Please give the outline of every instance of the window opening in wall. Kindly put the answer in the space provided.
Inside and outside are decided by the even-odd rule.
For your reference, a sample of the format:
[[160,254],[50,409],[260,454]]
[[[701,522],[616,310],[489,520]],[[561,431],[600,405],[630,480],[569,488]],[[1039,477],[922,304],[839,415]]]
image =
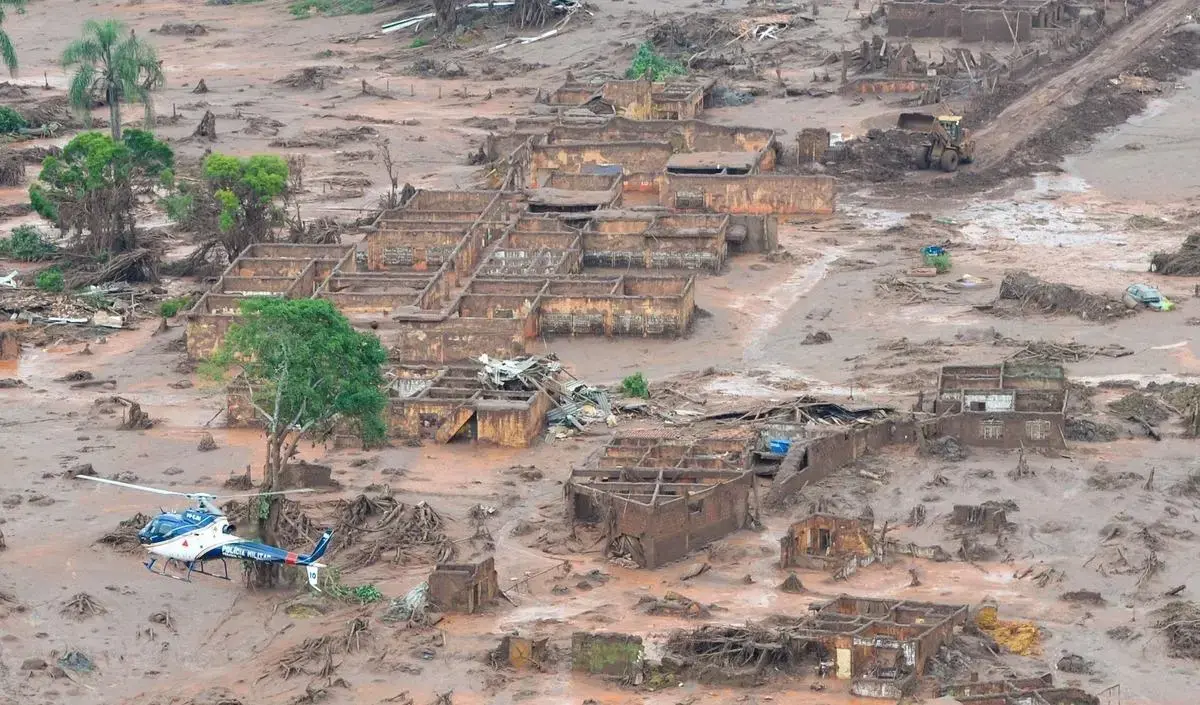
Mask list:
[[969,410],[976,412],[981,412],[986,410],[986,403],[982,401],[973,401],[969,403]]
[[1051,425],[1049,421],[1043,420],[1026,421],[1026,435],[1028,439],[1041,441],[1048,439]]
[[981,425],[982,438],[985,440],[999,440],[1003,438],[1003,421],[991,419],[982,422]]
[[703,499],[698,499],[696,500],[688,500],[688,509],[690,514],[700,514],[703,509]]
[[702,193],[696,193],[680,192],[676,194],[675,205],[676,209],[700,209],[704,207],[704,197]]

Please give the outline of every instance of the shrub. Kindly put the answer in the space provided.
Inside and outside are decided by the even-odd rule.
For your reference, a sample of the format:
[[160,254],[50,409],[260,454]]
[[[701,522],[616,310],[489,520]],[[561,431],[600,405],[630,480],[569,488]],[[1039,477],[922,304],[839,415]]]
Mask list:
[[684,66],[678,62],[669,60],[657,53],[650,42],[646,42],[640,46],[634,56],[631,66],[626,73],[626,78],[634,79],[646,77],[653,81],[658,81],[668,77],[687,74]]
[[296,0],[289,5],[289,12],[296,18],[305,18],[315,15],[322,15],[327,17],[354,14],[368,14],[374,11],[374,0]]
[[11,236],[0,240],[0,257],[28,262],[38,261],[50,258],[56,253],[57,248],[52,244],[45,241],[42,234],[36,227],[29,225],[22,225],[13,229]]
[[428,45],[429,43],[428,39],[418,37],[413,39],[409,47],[414,49],[423,47]]
[[64,278],[62,272],[56,268],[49,268],[39,273],[36,278],[36,287],[40,290],[50,292],[61,292],[64,288]]
[[621,387],[623,392],[628,396],[649,399],[650,394],[648,381],[644,377],[641,372],[637,372],[632,375],[626,377],[622,380]]
[[164,300],[160,304],[159,311],[162,318],[171,318],[177,315],[180,311],[189,307],[191,303],[190,297],[177,297]]
[[951,268],[950,254],[942,254],[934,256],[928,258],[929,264],[934,267],[939,274],[948,272]]
[[0,106],[0,134],[11,134],[16,133],[29,125],[23,116],[12,108],[5,106]]

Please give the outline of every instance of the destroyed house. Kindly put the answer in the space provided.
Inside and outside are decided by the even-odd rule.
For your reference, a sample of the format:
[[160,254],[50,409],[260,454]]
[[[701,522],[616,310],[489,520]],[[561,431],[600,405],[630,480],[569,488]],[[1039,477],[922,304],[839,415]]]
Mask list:
[[514,139],[490,139],[488,153],[499,161],[505,177],[497,182],[507,189],[539,189],[553,173],[596,175],[620,174],[622,179],[621,207],[659,206],[670,209],[760,217],[805,213],[831,213],[834,205],[835,180],[829,176],[781,174],[774,172],[781,149],[771,129],[721,126],[698,121],[636,120],[614,117],[600,123],[593,119],[567,118],[555,123],[522,123]]
[[686,556],[690,552],[745,526],[751,514],[754,476],[742,467],[749,449],[747,437],[679,442],[635,435],[616,439],[606,448],[594,467],[573,470],[564,492],[568,521],[599,525],[605,529],[608,555],[625,556],[644,568],[654,568]]
[[1068,5],[1060,0],[993,0],[986,2],[939,2],[935,0],[923,0],[916,2],[887,2],[886,7],[888,35],[894,37],[935,37],[958,38],[965,42],[1027,42],[1034,38],[1037,31],[1061,29],[1071,23]]
[[240,304],[249,297],[270,296],[285,298],[308,298],[314,295],[334,271],[356,272],[355,249],[353,245],[312,245],[257,243],[249,246],[226,268],[218,279],[187,313],[187,332],[186,341],[189,357],[204,358],[212,354],[223,340],[230,325],[238,319]]
[[1065,445],[1063,430],[1067,397],[1065,373],[1061,365],[1020,364],[1005,362],[993,365],[943,367],[939,375],[938,388],[932,411],[940,415],[954,415],[947,418],[943,431],[970,445],[1009,448],[1029,447],[1060,448]]
[[781,557],[780,564],[782,568],[797,567],[811,569],[839,568],[848,561],[870,560],[874,552],[873,523],[858,519],[822,513],[814,513],[791,525],[781,541]]
[[568,81],[548,96],[546,101],[549,105],[563,109],[584,108],[601,115],[619,115],[626,118],[640,120],[687,120],[697,118],[707,105],[715,79],[672,79],[661,82],[652,82],[646,79],[608,80],[601,84],[579,82],[568,76]]
[[[684,274],[631,274],[627,268],[641,262],[642,268],[717,269],[724,260],[726,220],[709,215],[653,216],[638,223],[643,232],[607,240],[604,259],[627,264],[621,271],[591,275],[584,272],[586,215],[575,228],[565,219],[529,213],[523,194],[485,191],[418,191],[403,208],[382,214],[356,254],[354,246],[254,245],[247,249],[188,313],[189,354],[202,359],[215,350],[245,297],[256,295],[326,298],[343,312],[357,328],[377,334],[398,362],[442,365],[486,354],[503,357],[524,352],[528,340],[551,335],[682,336],[691,329],[695,307],[693,278]],[[659,250],[652,247],[656,237],[667,244]]]
[[723,666],[723,673],[738,667],[761,671],[764,667],[810,673],[814,665],[820,673],[828,669],[837,679],[850,681],[850,689],[855,695],[899,700],[915,690],[929,662],[941,646],[953,641],[956,631],[967,621],[967,606],[841,596],[829,602],[811,605],[809,615],[789,620],[778,619],[763,624],[740,627],[706,626],[691,632],[676,631],[665,646],[672,659],[691,667]]
[[546,414],[553,402],[543,390],[509,390],[488,388],[480,379],[481,366],[476,364],[433,368],[402,366],[389,371],[388,437],[406,440],[432,439],[442,443],[457,439],[470,439],[512,447],[529,447],[546,429]]

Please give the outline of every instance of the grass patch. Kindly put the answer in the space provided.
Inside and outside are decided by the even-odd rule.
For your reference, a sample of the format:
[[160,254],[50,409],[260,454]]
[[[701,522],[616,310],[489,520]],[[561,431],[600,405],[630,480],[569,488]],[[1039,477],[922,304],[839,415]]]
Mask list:
[[296,0],[289,5],[289,12],[296,18],[305,18],[317,15],[329,17],[354,14],[370,14],[375,10],[374,0]]
[[409,47],[414,49],[423,47],[428,45],[429,41],[425,38],[417,37],[412,40]]

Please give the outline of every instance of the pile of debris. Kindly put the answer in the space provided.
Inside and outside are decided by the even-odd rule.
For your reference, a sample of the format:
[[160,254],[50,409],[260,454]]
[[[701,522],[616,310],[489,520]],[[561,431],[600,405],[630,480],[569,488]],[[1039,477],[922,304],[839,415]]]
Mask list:
[[1021,347],[1019,351],[1010,355],[1007,359],[1018,362],[1055,363],[1076,363],[1099,356],[1117,358],[1133,355],[1134,351],[1121,345],[1112,343],[1101,346],[1092,346],[1071,341],[1067,343],[1055,343],[1043,340],[1031,341],[1024,341],[1006,338],[997,341],[998,345]]
[[129,320],[139,315],[150,315],[152,302],[160,297],[150,291],[132,286],[125,282],[113,282],[100,286],[91,286],[74,293],[53,293],[41,291],[32,287],[17,287],[14,280],[4,276],[5,285],[0,285],[0,315],[28,324],[89,326],[118,329],[124,328]]
[[335,530],[342,566],[350,570],[372,565],[385,557],[396,564],[439,562],[450,560],[453,556],[453,545],[445,535],[445,519],[425,501],[410,506],[400,502],[389,494],[373,497],[361,494],[352,500],[338,500]]
[[138,532],[150,522],[150,516],[141,513],[137,513],[131,517],[121,521],[115,529],[102,536],[97,542],[111,547],[119,551],[133,553],[139,553],[143,550],[138,538]]
[[1071,314],[1088,321],[1104,321],[1131,315],[1133,311],[1125,307],[1119,299],[1103,295],[1089,293],[1078,288],[1064,284],[1049,283],[1024,271],[1009,271],[1000,284],[999,299],[1016,301],[1020,309],[1037,311],[1047,314]]
[[1187,237],[1177,252],[1173,253],[1157,253],[1151,258],[1150,271],[1171,276],[1200,276],[1200,234],[1192,234]]
[[926,302],[947,294],[956,295],[962,293],[947,284],[901,277],[894,274],[890,274],[875,281],[875,290],[877,295],[883,298],[897,299],[904,305],[909,305]]
[[1200,659],[1200,608],[1192,601],[1173,601],[1152,613],[1155,628],[1161,630],[1166,637],[1168,645],[1168,652],[1172,657],[1181,658]]
[[764,624],[749,623],[744,626],[722,625],[706,625],[692,631],[678,630],[671,633],[666,643],[663,664],[687,671],[698,680],[725,683],[741,681],[750,686],[758,681],[770,670],[785,670],[796,666],[804,647],[789,633],[799,625],[776,627]]
[[499,360],[483,354],[477,359],[483,366],[478,375],[481,382],[486,388],[501,390],[543,391],[555,405],[547,414],[547,420],[550,425],[583,430],[585,426],[598,421],[614,426],[616,421],[608,394],[604,389],[583,383],[564,370],[560,362],[548,357],[536,356]]
[[699,619],[711,616],[710,608],[682,594],[669,590],[661,599],[648,596],[643,596],[636,605],[636,609],[644,614],[651,615],[666,615]]

